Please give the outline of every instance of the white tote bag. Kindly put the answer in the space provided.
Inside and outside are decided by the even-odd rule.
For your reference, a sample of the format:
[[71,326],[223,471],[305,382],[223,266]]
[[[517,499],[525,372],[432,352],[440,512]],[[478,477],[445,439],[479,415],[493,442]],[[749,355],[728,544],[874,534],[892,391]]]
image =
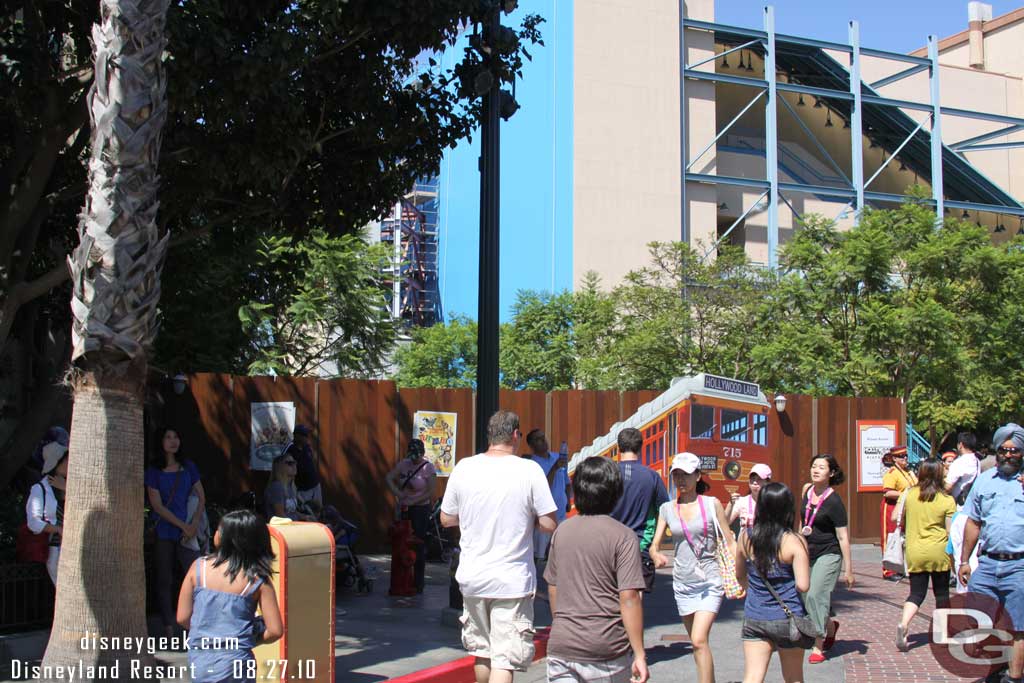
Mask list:
[[903,509],[905,502],[906,492],[903,492],[897,504],[896,513],[897,525],[895,530],[887,536],[886,544],[883,553],[882,563],[884,570],[890,571],[900,574],[905,574],[905,537],[903,529]]

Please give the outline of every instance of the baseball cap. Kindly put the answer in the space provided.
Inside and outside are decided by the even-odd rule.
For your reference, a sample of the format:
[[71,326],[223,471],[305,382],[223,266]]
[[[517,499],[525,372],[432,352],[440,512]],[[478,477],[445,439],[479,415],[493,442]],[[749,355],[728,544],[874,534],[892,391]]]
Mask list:
[[768,465],[759,463],[752,466],[750,473],[752,475],[757,475],[763,479],[772,479],[772,470]]
[[700,470],[700,460],[695,454],[688,452],[683,452],[674,456],[671,464],[670,471],[679,470],[689,474]]
[[47,474],[53,471],[68,450],[67,446],[63,445],[55,441],[46,445],[43,449],[43,464],[42,473]]

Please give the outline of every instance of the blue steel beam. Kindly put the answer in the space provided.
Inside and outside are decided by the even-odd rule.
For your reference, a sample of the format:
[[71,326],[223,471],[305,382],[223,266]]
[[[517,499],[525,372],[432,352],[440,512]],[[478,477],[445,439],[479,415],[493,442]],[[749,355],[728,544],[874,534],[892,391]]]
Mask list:
[[781,182],[778,185],[780,189],[789,192],[812,194],[824,197],[833,197],[843,199],[854,199],[857,193],[851,188],[839,188],[827,186],[813,185],[803,183]]
[[764,25],[767,36],[765,58],[765,76],[768,82],[765,112],[766,134],[766,167],[769,190],[767,249],[769,269],[774,272],[777,267],[779,179],[778,174],[778,146],[777,113],[778,98],[776,69],[775,65],[776,51],[774,8],[769,5],[764,8]]
[[1020,125],[1024,126],[1024,118],[1015,117],[954,108],[942,107],[942,113],[945,115],[976,119],[1005,124],[1010,125]]
[[877,49],[867,48],[861,48],[861,55],[866,56],[905,62],[918,65],[929,66],[931,62],[929,59],[906,54],[891,52]]
[[851,145],[851,181],[856,193],[854,210],[856,216],[865,208],[864,188],[863,153],[863,141],[860,46],[859,31],[859,25],[857,21],[850,21],[848,30],[849,38],[852,47],[851,60],[850,92],[853,98],[850,123]]
[[788,92],[808,94],[824,98],[831,98],[850,101],[852,97],[848,91],[843,91],[791,83],[785,83],[779,82],[778,89]]
[[915,110],[931,113],[934,108],[928,103],[923,103],[884,97],[868,94],[861,94],[862,101],[869,104]]
[[951,209],[982,211],[986,212],[1024,217],[1024,207],[1010,207],[999,205],[992,205],[950,200],[946,200],[943,204]]
[[731,127],[767,92],[762,90],[723,128],[707,146],[686,165],[685,170],[688,171],[711,147],[715,145],[722,136],[726,134]]
[[744,77],[727,74],[709,72],[690,69],[684,69],[684,76],[696,80],[727,83],[735,85],[746,86],[764,89],[768,83],[762,79]]
[[798,221],[802,221],[802,216],[793,206],[790,202],[788,198],[782,193],[780,193],[780,197],[783,201],[789,208]]
[[742,213],[718,239],[702,256],[701,259],[703,261],[709,256],[711,252],[718,248],[722,242],[726,239],[737,226],[741,222],[749,215],[766,196],[770,192],[766,190]]
[[924,124],[927,119],[919,124],[918,125],[911,134],[904,139],[904,140],[885,162],[881,165],[866,183],[864,183],[865,188],[871,184],[903,149],[917,134],[922,129]]
[[708,30],[714,32],[722,31],[745,37],[756,38],[766,38],[767,36],[765,32],[754,29],[733,26],[711,22],[691,19],[683,19],[683,27],[690,28]]
[[[770,189],[770,184],[766,180],[728,176],[694,173],[686,173],[686,181],[743,188],[751,188],[763,191]],[[813,194],[849,200],[853,200],[856,195],[854,190],[796,183],[780,182],[780,191],[795,193]],[[1024,217],[1024,207],[1018,206],[997,205],[951,200],[945,200],[943,205],[956,209],[997,213]],[[906,195],[888,193],[864,191],[866,201],[902,203],[910,200]],[[914,199],[913,201],[934,206],[934,199]]]
[[683,68],[695,69],[707,63],[715,60],[720,57],[724,57],[730,54],[756,44],[760,44],[760,40],[751,40],[751,41],[724,51],[720,53],[716,53],[709,57],[694,64],[687,65]]
[[933,108],[930,140],[931,144],[931,181],[936,210],[937,224],[941,225],[944,219],[943,203],[944,195],[943,167],[942,156],[943,148],[941,130],[941,120],[942,116],[940,94],[940,77],[938,55],[938,38],[934,35],[928,35],[928,52],[931,62],[929,74],[931,103]]
[[878,80],[870,84],[871,89],[875,90],[913,75],[927,69],[928,65],[916,65],[884,78]]
[[953,151],[960,151],[961,149],[968,148],[975,144],[985,142],[992,139],[1008,135],[1016,132],[1024,128],[1024,125],[1012,125],[1007,127],[960,141],[949,146]]
[[988,144],[972,145],[972,146],[958,150],[961,155],[968,152],[982,151],[1001,150],[1015,149],[1024,147],[1024,141],[1019,141],[1017,142],[996,143]]
[[771,188],[767,180],[708,174],[696,173],[688,173],[684,176],[687,181],[738,187],[747,188],[754,188],[765,190]]

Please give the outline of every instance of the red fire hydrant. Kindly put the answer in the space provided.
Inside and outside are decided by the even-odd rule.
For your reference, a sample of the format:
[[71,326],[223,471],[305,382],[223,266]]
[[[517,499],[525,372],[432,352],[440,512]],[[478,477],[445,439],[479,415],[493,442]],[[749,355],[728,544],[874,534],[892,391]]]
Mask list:
[[416,558],[415,545],[421,541],[414,536],[410,520],[399,520],[394,523],[390,531],[392,546],[391,578],[389,596],[416,596],[414,568]]

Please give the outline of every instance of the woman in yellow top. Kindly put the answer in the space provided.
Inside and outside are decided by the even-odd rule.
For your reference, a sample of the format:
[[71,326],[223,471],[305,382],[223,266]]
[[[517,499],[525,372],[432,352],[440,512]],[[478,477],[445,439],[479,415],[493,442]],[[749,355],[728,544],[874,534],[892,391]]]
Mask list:
[[910,579],[910,593],[904,605],[901,622],[897,629],[896,644],[899,651],[908,651],[906,636],[909,625],[924,600],[930,578],[937,607],[947,607],[949,600],[950,561],[946,549],[951,518],[956,511],[956,502],[944,490],[942,462],[933,457],[922,463],[919,469],[920,482],[907,491],[902,516],[905,525],[906,543],[905,556],[906,566]]
[[[908,458],[907,447],[900,445],[892,448],[886,455],[884,460],[891,461],[892,465],[883,478],[882,484],[883,490],[883,497],[880,510],[881,518],[880,527],[882,531],[881,548],[885,548],[888,535],[896,529],[896,521],[894,515],[896,504],[903,492],[917,483],[917,478],[908,468]],[[894,572],[883,569],[883,579],[898,580],[900,576]]]

